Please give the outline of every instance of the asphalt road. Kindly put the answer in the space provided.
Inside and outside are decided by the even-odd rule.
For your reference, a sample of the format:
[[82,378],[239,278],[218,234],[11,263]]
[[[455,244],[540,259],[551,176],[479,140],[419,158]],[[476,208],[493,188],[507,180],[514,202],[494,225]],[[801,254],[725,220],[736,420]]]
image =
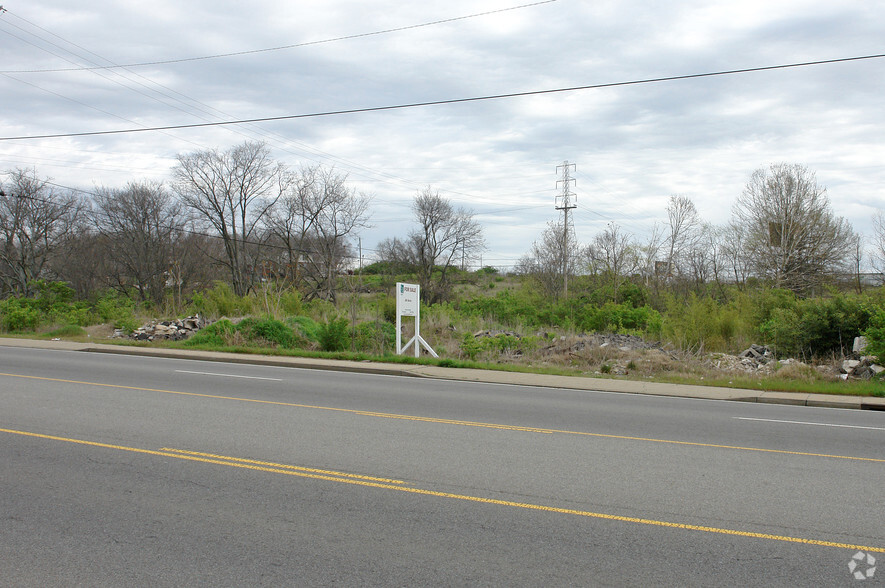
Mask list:
[[6,347],[0,355],[0,586],[488,585],[669,586],[705,585],[857,585],[849,564],[866,577],[862,585],[885,585],[885,565],[876,573],[869,558],[885,560],[885,413],[455,382],[348,373]]

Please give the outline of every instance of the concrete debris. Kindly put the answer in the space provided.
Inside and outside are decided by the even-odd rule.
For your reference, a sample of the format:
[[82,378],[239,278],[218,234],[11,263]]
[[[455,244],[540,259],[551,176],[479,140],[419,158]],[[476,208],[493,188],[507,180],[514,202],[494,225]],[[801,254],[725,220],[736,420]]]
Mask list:
[[866,337],[862,336],[855,337],[852,350],[854,354],[861,355],[865,352],[868,345],[868,341]]
[[876,364],[874,356],[862,356],[859,360],[849,359],[842,362],[840,373],[846,378],[869,379],[882,373],[885,369],[883,366]]
[[774,359],[774,355],[768,347],[756,344],[752,344],[749,348],[739,354],[739,357],[756,360],[762,362],[767,362]]
[[612,347],[624,352],[649,349],[662,349],[662,344],[647,342],[640,337],[632,335],[616,334],[590,334],[567,340],[562,336],[558,342],[543,348],[542,351],[549,354],[556,353],[575,353],[590,348],[603,348]]
[[186,339],[198,330],[209,324],[202,316],[197,315],[170,321],[153,321],[129,333],[121,329],[115,329],[113,337],[128,337],[135,340],[142,341],[169,340],[175,341]]
[[474,333],[472,337],[476,338],[495,337],[500,335],[513,337],[520,340],[522,336],[516,332],[504,330],[482,330]]

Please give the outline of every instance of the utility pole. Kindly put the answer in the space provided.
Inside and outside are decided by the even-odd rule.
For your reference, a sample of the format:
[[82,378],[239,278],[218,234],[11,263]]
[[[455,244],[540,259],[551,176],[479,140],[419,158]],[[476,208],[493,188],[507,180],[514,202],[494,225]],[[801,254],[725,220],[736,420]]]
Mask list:
[[569,220],[569,210],[576,208],[576,195],[571,192],[571,185],[577,181],[569,175],[572,170],[576,170],[576,164],[570,164],[567,160],[557,167],[557,173],[562,168],[562,174],[561,179],[557,181],[557,187],[561,187],[561,193],[556,197],[555,210],[563,210],[563,231],[562,254],[563,288],[563,298],[567,300],[568,294],[568,280],[569,256],[568,241],[570,229]]

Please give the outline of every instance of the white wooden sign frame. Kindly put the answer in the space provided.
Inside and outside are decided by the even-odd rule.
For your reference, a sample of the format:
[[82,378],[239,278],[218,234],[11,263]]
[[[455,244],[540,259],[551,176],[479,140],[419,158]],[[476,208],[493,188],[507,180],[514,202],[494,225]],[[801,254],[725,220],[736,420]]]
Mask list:
[[[420,355],[420,347],[424,347],[433,357],[438,358],[437,354],[420,335],[420,286],[415,284],[396,283],[396,345],[397,355],[401,355],[408,348],[414,344],[414,355],[417,359]],[[401,345],[402,337],[402,316],[413,316],[415,321],[415,334],[405,345]]]

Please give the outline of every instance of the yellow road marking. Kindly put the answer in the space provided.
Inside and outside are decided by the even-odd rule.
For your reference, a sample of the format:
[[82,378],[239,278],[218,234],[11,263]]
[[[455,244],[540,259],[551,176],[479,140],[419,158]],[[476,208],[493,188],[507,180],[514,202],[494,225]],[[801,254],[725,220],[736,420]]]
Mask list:
[[80,381],[16,374],[0,373],[0,376],[112,388],[223,400],[225,400],[339,412],[364,416],[444,424],[546,434],[561,434],[634,441],[723,449],[790,455],[885,463],[885,458],[877,458],[850,456],[739,446],[642,437],[529,427],[491,423],[467,421],[378,412],[314,405],[196,393],[113,384]]
[[0,429],[0,432],[90,446],[187,460],[327,481],[405,492],[420,495],[460,500],[491,505],[504,506],[605,520],[742,537],[877,553],[885,553],[885,547],[877,547],[738,530],[616,515],[481,497],[457,494],[374,481],[384,479],[365,476],[339,477],[311,472],[332,472],[307,468],[289,469],[293,466],[267,467],[258,464],[269,463],[212,454],[165,448],[158,451],[8,429]]
[[403,484],[404,481],[324,470],[280,464],[209,454],[164,448],[157,450],[144,449],[36,433],[0,428],[0,432],[103,448],[201,462],[266,472],[293,475],[333,481],[345,481],[349,479],[366,483]]
[[286,469],[350,478],[381,482],[391,484],[404,484],[404,481],[385,478],[379,478],[335,471],[317,469],[248,459],[220,455],[200,452],[196,452],[179,449],[163,447],[159,451],[215,459],[219,459],[227,461],[253,464],[278,469]]

